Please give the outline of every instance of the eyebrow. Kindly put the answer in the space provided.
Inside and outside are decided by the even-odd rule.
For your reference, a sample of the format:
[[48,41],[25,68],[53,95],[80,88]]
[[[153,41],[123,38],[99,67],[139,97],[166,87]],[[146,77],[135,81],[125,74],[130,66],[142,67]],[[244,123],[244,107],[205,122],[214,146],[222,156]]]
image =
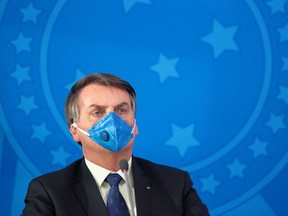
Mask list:
[[88,109],[95,108],[101,108],[101,109],[106,107],[107,106],[103,106],[95,104],[92,104],[88,106]]
[[116,107],[128,106],[130,105],[126,102],[123,102],[115,106]]
[[[98,108],[102,109],[108,107],[104,105],[90,104],[92,105],[88,106],[88,109],[94,108]],[[112,107],[114,107],[114,108],[118,107],[129,106],[129,103],[125,102],[121,102],[123,103],[118,104]]]

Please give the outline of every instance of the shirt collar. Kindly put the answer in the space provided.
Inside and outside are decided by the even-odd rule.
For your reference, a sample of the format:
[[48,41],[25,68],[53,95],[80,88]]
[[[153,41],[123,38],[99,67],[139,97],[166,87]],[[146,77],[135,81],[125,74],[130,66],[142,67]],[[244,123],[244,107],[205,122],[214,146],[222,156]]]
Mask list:
[[[85,158],[85,162],[88,168],[95,180],[99,188],[100,188],[102,184],[105,180],[107,176],[111,173],[115,173],[115,172],[109,170],[102,167],[98,165],[93,163]],[[129,168],[127,173],[131,189],[132,188],[134,187],[133,175],[132,170],[132,156],[128,161]],[[116,173],[119,174],[122,178],[123,180],[125,179],[124,176],[123,172],[119,169]]]

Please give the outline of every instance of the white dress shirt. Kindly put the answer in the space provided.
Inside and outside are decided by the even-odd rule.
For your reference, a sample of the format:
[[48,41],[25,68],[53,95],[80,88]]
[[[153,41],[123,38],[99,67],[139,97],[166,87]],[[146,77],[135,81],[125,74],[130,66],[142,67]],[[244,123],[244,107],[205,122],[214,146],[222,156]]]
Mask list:
[[[95,164],[91,162],[85,158],[85,162],[90,172],[91,172],[98,187],[101,195],[106,206],[107,204],[107,198],[110,187],[110,186],[105,180],[108,175],[115,172],[108,170]],[[124,175],[120,169],[116,172],[118,174],[122,177],[122,179],[119,184],[119,189],[126,203],[129,210],[131,216],[131,204],[129,203],[126,183],[124,179]],[[134,206],[134,215],[136,216],[136,206],[134,188],[133,174],[131,168],[130,170],[132,163],[132,157],[131,157],[128,162],[129,168],[127,175],[128,173],[128,179],[130,184],[129,187],[131,190],[133,206]]]

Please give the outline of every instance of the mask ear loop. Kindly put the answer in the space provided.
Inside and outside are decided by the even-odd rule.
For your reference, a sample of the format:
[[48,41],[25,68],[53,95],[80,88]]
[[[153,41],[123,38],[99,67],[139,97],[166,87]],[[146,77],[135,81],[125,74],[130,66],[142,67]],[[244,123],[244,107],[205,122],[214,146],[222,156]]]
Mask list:
[[78,129],[79,131],[88,136],[90,136],[90,134],[77,126],[77,124],[75,122],[71,125],[74,127]]
[[133,133],[136,127],[136,118],[134,122],[134,127],[132,129],[131,133]]

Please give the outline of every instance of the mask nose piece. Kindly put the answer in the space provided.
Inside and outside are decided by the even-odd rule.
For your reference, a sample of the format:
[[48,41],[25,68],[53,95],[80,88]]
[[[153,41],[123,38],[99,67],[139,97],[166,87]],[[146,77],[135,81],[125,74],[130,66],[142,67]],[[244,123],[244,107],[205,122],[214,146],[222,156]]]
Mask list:
[[109,138],[109,133],[108,132],[104,130],[105,131],[101,131],[100,135],[100,139],[104,141],[108,141],[110,137]]

